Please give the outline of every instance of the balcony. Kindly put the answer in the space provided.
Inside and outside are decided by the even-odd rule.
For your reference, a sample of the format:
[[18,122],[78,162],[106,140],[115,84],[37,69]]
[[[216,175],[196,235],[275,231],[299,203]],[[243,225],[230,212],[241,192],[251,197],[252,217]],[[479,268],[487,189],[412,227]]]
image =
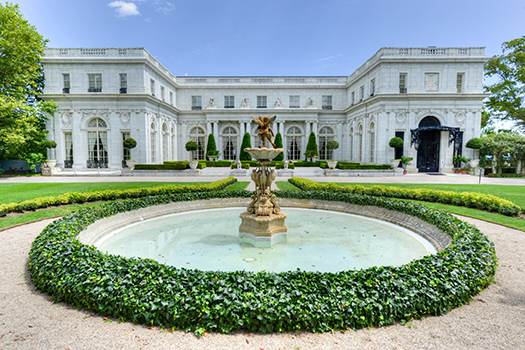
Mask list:
[[399,91],[399,93],[407,93],[407,88],[400,88]]
[[191,110],[202,110],[202,106],[193,106],[192,105]]
[[322,110],[331,110],[333,109],[332,105],[323,105],[322,108]]
[[70,92],[70,88],[63,88],[62,93],[67,94],[71,93]]
[[102,88],[88,88],[88,92],[102,92]]
[[120,94],[127,94],[127,88],[120,88]]

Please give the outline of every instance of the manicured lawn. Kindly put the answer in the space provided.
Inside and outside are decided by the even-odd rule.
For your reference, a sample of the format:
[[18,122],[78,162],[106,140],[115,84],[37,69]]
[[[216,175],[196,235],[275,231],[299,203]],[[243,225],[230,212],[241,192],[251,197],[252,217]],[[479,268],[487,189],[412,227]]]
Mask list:
[[429,188],[438,190],[442,190],[458,192],[474,192],[493,195],[502,198],[506,199],[522,207],[525,207],[525,186],[488,185],[480,184],[481,185],[455,184],[396,184],[385,184],[361,183],[357,184],[343,183],[336,183],[341,186],[354,185],[361,185],[368,187],[375,185],[389,186],[414,189],[421,188]]
[[167,185],[173,185],[177,186],[182,185],[208,184],[209,182],[190,183],[170,182],[126,182],[121,182],[89,183],[18,183],[0,184],[0,204],[7,204],[15,202],[20,202],[25,200],[51,196],[57,196],[69,192],[85,192],[101,190],[122,190],[138,188],[166,186]]
[[298,191],[301,190],[287,181],[275,181],[276,184],[280,190],[287,190]]
[[246,188],[250,183],[251,182],[245,181],[239,181],[227,187],[226,190],[231,190],[229,191],[238,190],[245,190]]

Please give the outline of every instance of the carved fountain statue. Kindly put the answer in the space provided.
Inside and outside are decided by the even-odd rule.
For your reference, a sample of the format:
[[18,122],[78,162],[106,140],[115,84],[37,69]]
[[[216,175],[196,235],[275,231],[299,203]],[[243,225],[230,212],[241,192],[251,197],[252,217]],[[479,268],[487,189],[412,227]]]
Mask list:
[[242,221],[239,231],[240,243],[248,243],[257,247],[270,247],[275,244],[286,242],[287,236],[287,228],[285,224],[286,214],[282,213],[279,206],[275,201],[275,195],[271,193],[271,184],[275,180],[276,175],[273,169],[269,167],[271,160],[285,150],[281,148],[266,148],[266,140],[274,147],[276,147],[271,138],[274,134],[270,125],[277,118],[266,116],[257,118],[252,117],[257,124],[258,135],[262,141],[262,148],[246,148],[244,151],[250,154],[260,164],[255,171],[252,172],[251,177],[256,186],[256,193],[251,196],[251,201],[247,208],[246,212],[239,214]]

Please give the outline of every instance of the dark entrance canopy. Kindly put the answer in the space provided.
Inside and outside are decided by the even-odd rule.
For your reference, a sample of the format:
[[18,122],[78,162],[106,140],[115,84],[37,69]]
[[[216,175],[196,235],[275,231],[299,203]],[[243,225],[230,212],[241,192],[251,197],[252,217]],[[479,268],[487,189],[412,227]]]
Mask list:
[[454,142],[462,142],[461,137],[460,128],[447,126],[436,125],[434,126],[425,126],[414,129],[411,129],[411,146],[415,144],[415,149],[418,149],[421,142],[420,135],[421,132],[436,131],[449,131],[449,146]]

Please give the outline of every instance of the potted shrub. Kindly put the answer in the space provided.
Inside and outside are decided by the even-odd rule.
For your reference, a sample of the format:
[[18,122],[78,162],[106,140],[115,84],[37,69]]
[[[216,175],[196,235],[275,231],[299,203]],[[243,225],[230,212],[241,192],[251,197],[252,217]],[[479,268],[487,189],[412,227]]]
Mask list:
[[403,174],[406,175],[407,173],[407,166],[410,165],[413,158],[411,157],[406,157],[402,156],[400,160],[401,163],[404,170]]
[[317,145],[315,133],[312,131],[309,136],[309,138],[306,149],[305,155],[307,159],[310,159],[310,161],[317,161],[318,153],[318,147]]
[[457,166],[455,169],[455,173],[457,174],[461,172],[461,173],[466,174],[467,172],[467,170],[465,168],[470,161],[471,160],[470,158],[466,158],[461,155],[457,155],[453,157],[454,164],[458,165]]
[[[389,146],[395,150],[404,146],[404,140],[398,137],[392,137],[389,142]],[[393,170],[394,169],[398,167],[401,160],[402,159],[392,159],[390,160],[391,164]]]
[[[124,140],[123,141],[123,147],[126,149],[130,150],[136,147],[137,145],[137,141],[132,138],[128,138]],[[125,159],[126,163],[126,166],[131,170],[133,170],[136,163],[136,160],[134,159]]]
[[189,153],[190,151],[190,168],[194,170],[196,170],[198,165],[198,160],[193,158],[193,152],[197,151],[199,148],[199,146],[197,142],[193,141],[189,141],[185,144],[185,148]]
[[[478,150],[482,147],[482,143],[481,139],[477,138],[473,138],[466,142],[466,147],[474,150]],[[478,158],[472,159],[470,162],[470,167],[475,168],[479,165],[479,150],[478,152],[474,151],[474,157],[476,157],[476,153],[478,153]]]
[[216,148],[216,143],[214,137],[214,135],[210,133],[208,137],[207,147],[206,158],[208,160],[212,159],[210,160],[216,161],[219,157],[220,153]]
[[[339,144],[338,142],[334,140],[331,140],[326,143],[326,147],[328,150],[332,150],[332,158],[334,158],[333,155],[333,150],[335,150],[339,148]],[[337,162],[336,160],[328,160],[327,162],[330,169],[335,169]]]

